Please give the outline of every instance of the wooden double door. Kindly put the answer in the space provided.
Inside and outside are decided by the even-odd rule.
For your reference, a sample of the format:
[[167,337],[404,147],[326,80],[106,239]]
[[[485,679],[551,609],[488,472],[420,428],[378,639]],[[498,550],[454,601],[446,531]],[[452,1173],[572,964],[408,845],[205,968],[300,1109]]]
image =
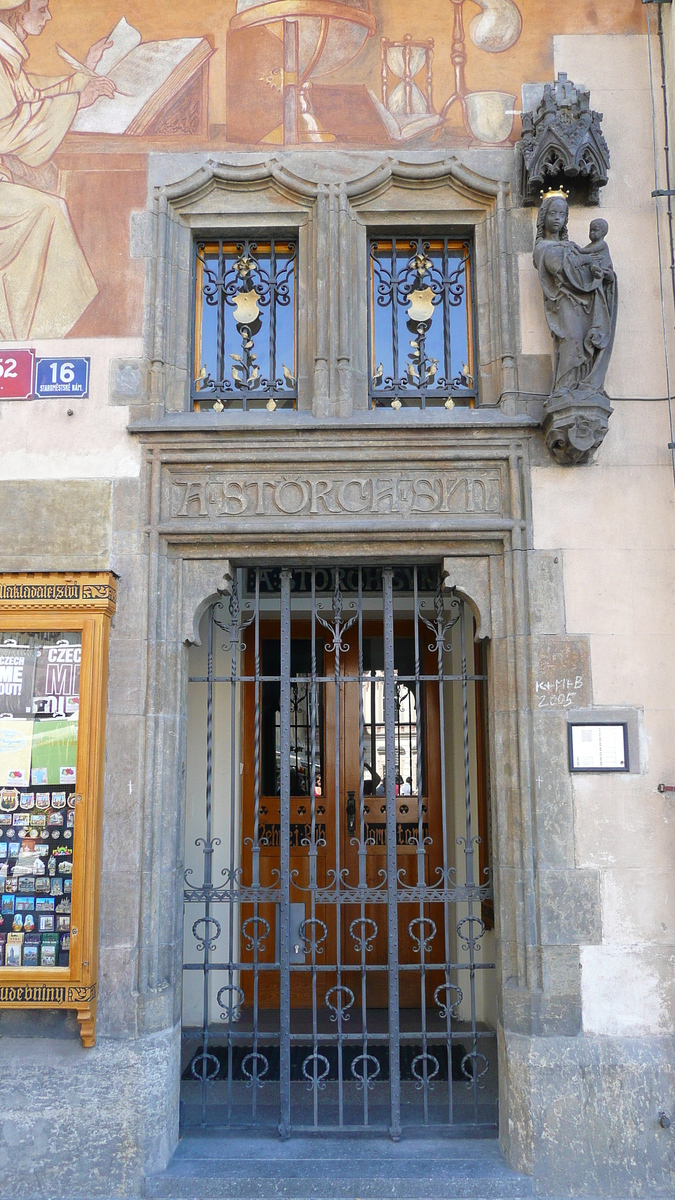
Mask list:
[[[290,641],[290,745],[288,751],[290,819],[282,820],[282,654],[278,623],[260,621],[256,646],[250,637],[244,653],[242,708],[242,884],[275,890],[282,880],[282,838],[288,838],[290,925],[290,1002],[292,1009],[329,1009],[340,984],[353,994],[357,1008],[387,1009],[390,1001],[390,969],[398,973],[398,1002],[401,1008],[421,1008],[419,972],[405,968],[420,966],[420,947],[437,915],[415,903],[392,902],[387,840],[388,805],[396,808],[396,889],[436,884],[444,862],[439,697],[437,658],[418,637],[416,652],[413,621],[398,620],[394,632],[394,678],[386,679],[382,624],[377,620],[345,634],[339,649],[313,634],[309,623],[295,620]],[[241,936],[241,963],[259,963],[261,972],[241,971],[245,1008],[278,1009],[281,996],[281,903],[274,901],[241,908],[241,928],[265,936]],[[442,936],[426,951],[426,962],[444,963],[445,953]],[[397,922],[397,952],[392,955],[390,921]],[[387,772],[387,757],[394,753],[396,770]],[[387,705],[386,688],[391,687],[393,704]]]

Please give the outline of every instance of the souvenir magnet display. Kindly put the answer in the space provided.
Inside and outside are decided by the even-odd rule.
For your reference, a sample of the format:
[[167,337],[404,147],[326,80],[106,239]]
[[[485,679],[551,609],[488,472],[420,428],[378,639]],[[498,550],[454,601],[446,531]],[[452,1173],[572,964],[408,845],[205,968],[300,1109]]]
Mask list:
[[[0,656],[22,681],[21,695],[16,686],[0,712],[0,897],[12,911],[3,916],[0,946],[0,1024],[4,1007],[76,1009],[83,1044],[94,1045],[96,1008],[101,783],[103,771],[109,625],[115,607],[116,581],[110,572],[94,572],[3,574],[0,580]],[[89,800],[82,812],[82,856],[78,857],[75,911],[71,914],[71,879],[73,872],[73,829],[78,779]],[[70,922],[79,927],[78,952],[70,962]]]
[[19,792],[12,788],[3,788],[0,792],[0,809],[4,812],[12,812],[18,807],[19,801]]

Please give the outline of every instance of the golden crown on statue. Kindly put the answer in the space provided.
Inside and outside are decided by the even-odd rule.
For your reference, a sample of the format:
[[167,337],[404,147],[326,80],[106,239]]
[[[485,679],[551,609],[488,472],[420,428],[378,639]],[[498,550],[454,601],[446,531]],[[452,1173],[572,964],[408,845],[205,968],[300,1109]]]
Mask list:
[[557,197],[564,198],[567,202],[570,193],[562,188],[557,189],[551,189],[547,191],[541,191],[541,197],[542,201],[550,198]]

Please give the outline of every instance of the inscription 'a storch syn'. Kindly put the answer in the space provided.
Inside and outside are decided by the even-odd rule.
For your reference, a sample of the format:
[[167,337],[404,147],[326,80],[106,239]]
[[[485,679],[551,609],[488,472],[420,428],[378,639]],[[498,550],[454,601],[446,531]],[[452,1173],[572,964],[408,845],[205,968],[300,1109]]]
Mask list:
[[495,470],[482,471],[449,471],[423,475],[403,472],[343,477],[314,473],[259,477],[218,473],[200,477],[174,477],[173,518],[197,518],[314,517],[395,516],[405,517],[444,514],[480,514],[499,515],[501,511],[500,473]]

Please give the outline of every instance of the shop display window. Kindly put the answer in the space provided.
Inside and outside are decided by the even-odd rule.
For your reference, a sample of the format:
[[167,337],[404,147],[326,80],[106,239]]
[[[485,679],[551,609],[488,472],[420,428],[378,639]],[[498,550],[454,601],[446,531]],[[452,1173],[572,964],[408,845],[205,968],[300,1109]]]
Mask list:
[[84,1044],[93,1044],[95,1036],[98,889],[100,868],[100,822],[109,624],[116,600],[113,575],[77,576],[0,576],[0,1007],[75,1008]]

